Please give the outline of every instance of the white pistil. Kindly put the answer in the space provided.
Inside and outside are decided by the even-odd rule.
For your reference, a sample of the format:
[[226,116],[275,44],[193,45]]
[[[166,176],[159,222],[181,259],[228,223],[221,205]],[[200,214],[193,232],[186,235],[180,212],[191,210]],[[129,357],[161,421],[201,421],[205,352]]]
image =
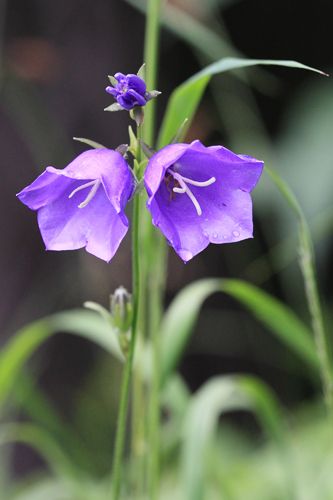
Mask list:
[[189,197],[193,204],[196,210],[198,215],[201,216],[202,214],[202,210],[198,201],[191,190],[187,185],[188,184],[198,187],[206,187],[216,182],[216,178],[212,177],[206,181],[196,181],[183,176],[178,173],[171,170],[167,171],[171,174],[178,183],[180,187],[173,187],[173,191],[180,194],[185,194]]
[[92,187],[84,201],[79,204],[77,208],[83,208],[88,205],[95,195],[101,183],[100,179],[95,179],[97,180],[90,181],[80,186],[72,191],[68,197],[68,198],[72,198],[76,193],[88,187],[92,186]]

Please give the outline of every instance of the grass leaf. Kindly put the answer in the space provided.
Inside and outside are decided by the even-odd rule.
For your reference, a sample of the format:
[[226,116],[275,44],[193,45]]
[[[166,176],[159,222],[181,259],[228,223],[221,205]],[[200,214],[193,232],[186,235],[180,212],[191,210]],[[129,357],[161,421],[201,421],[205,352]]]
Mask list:
[[65,332],[81,336],[94,342],[111,353],[120,360],[123,359],[114,330],[101,318],[94,313],[82,310],[74,310],[56,314],[34,322],[24,327],[13,336],[1,351],[0,356],[0,406],[3,404],[11,389],[17,377],[28,359],[46,339],[58,332]]
[[224,58],[209,65],[191,77],[175,89],[171,95],[163,121],[159,135],[158,142],[158,147],[160,148],[170,143],[173,137],[186,118],[188,118],[187,127],[189,127],[204,92],[212,76],[218,74],[228,71],[259,65],[268,65],[309,70],[324,75],[326,74],[321,71],[316,69],[295,61],[285,60],[271,60],[232,58]]
[[237,410],[247,410],[252,412],[256,415],[270,437],[276,440],[280,446],[284,430],[281,411],[275,397],[266,385],[253,377],[241,376],[221,376],[210,379],[193,396],[185,417],[184,426],[181,466],[183,485],[183,500],[204,500],[205,496],[205,468],[207,453],[210,445],[214,444],[214,439],[220,414]]
[[290,308],[277,299],[251,284],[238,280],[210,279],[203,279],[187,286],[178,294],[169,307],[163,319],[161,327],[161,344],[162,363],[161,370],[161,381],[163,385],[176,366],[183,352],[195,325],[203,302],[212,294],[220,291],[228,294],[245,306],[260,321],[288,347],[309,365],[316,368],[318,364],[314,343],[309,329],[295,314]]

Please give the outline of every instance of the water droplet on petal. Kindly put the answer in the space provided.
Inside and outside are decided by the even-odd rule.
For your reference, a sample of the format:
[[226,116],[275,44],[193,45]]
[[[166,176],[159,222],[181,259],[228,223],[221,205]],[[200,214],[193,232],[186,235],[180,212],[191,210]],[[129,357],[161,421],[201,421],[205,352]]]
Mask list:
[[213,238],[216,239],[218,238],[218,233],[214,232],[212,235]]
[[240,235],[241,234],[237,231],[233,231],[233,233],[232,233],[234,237],[239,237]]
[[207,238],[209,237],[209,233],[208,235],[207,231],[203,231],[203,236]]

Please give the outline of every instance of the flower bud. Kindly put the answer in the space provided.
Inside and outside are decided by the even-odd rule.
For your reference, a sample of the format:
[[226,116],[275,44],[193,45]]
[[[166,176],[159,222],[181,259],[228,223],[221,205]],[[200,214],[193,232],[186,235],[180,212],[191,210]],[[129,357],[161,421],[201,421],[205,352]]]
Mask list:
[[[147,91],[146,84],[144,80],[144,64],[137,74],[125,74],[118,72],[113,76],[108,76],[111,85],[105,88],[106,92],[112,95],[116,102],[104,109],[108,111],[118,111],[124,109],[129,111],[137,108],[141,108],[145,106],[149,100],[156,98],[161,93],[157,90]],[[138,120],[138,116],[133,116],[133,119]]]
[[124,287],[120,286],[114,293],[111,297],[111,314],[114,326],[119,330],[119,332],[127,333],[131,327],[133,311],[132,306],[132,297]]

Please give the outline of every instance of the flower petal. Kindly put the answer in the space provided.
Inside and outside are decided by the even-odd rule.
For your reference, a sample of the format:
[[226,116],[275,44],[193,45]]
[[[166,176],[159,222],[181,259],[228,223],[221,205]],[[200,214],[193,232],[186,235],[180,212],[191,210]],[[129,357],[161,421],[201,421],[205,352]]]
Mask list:
[[204,180],[212,176],[218,177],[223,184],[231,189],[241,189],[248,192],[252,191],[257,183],[262,173],[264,162],[248,156],[242,155],[237,155],[228,149],[221,146],[205,147],[198,141],[194,141],[190,146],[186,154],[182,159],[181,165],[181,171],[182,175],[195,178],[197,180]]
[[121,94],[116,97],[118,104],[120,104],[123,108],[127,110],[131,110],[134,106],[133,103],[133,99],[129,96],[123,95],[125,94]]
[[143,79],[134,74],[128,74],[127,77],[128,86],[133,89],[137,92],[142,95],[144,95],[146,91],[146,85]]
[[102,148],[100,149],[94,149],[86,151],[73,160],[68,166],[63,169],[56,169],[52,167],[48,167],[46,171],[57,176],[62,176],[78,180],[91,180],[100,179],[102,182],[108,197],[113,206],[117,212],[123,210],[134,189],[134,178],[128,165],[121,154],[116,151]]
[[105,89],[107,93],[111,94],[114,98],[117,98],[118,94],[119,96],[119,91],[114,88],[115,87],[109,86],[107,87],[105,88],[107,89]]
[[126,98],[130,97],[132,99],[133,105],[135,105],[144,106],[146,103],[146,99],[136,91],[133,89],[129,89],[126,93]]
[[121,72],[117,72],[114,76],[117,81],[120,82],[124,81],[126,80],[126,76],[122,73]]
[[87,251],[97,257],[109,262],[118,248],[128,229],[128,220],[124,214],[118,214],[111,204],[102,186],[99,187],[97,193],[87,206],[81,209],[77,207],[85,199],[87,194],[86,190],[79,191],[70,199],[69,194],[82,183],[72,180],[61,197],[41,208],[38,213],[38,223],[47,250],[72,250],[85,247]]
[[164,177],[166,170],[177,161],[181,158],[190,146],[189,144],[173,144],[163,148],[151,157],[147,166],[144,176],[144,183],[149,196],[152,197],[157,191]]
[[[254,187],[258,180],[262,171],[263,163],[253,158],[235,154],[225,148],[219,147],[205,148],[198,140],[189,145],[177,144],[165,147],[152,157],[148,165],[145,176],[145,183],[149,196],[148,207],[152,214],[153,222],[161,230],[180,257],[186,262],[207,247],[209,243],[230,243],[252,237],[253,228],[252,217],[252,202],[249,193]],[[166,171],[171,165],[173,171],[186,178],[201,182],[215,178],[215,182],[205,186],[187,184],[203,212],[199,216],[194,204],[186,193],[174,192],[164,179]]]
[[37,210],[39,209],[48,203],[53,202],[56,198],[61,197],[68,186],[72,184],[72,179],[60,177],[52,172],[45,170],[42,174],[35,179],[35,181],[18,193],[17,196],[20,200],[20,201],[33,210]]

